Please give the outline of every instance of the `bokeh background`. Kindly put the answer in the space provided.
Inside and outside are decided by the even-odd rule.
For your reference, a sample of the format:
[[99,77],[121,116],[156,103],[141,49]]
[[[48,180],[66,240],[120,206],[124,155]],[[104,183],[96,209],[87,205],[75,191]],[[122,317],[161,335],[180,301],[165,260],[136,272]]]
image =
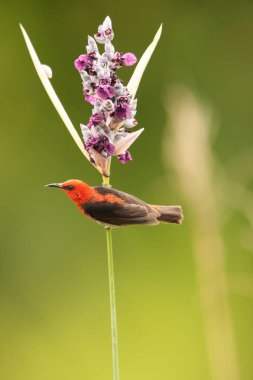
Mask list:
[[[23,23],[42,61],[53,68],[53,85],[75,126],[87,122],[91,109],[83,100],[80,78],[73,65],[74,59],[84,51],[87,35],[95,33],[99,25],[108,13],[113,21],[116,48],[120,51],[133,51],[139,58],[152,39],[160,23],[164,24],[163,35],[145,73],[137,95],[139,127],[145,127],[145,131],[131,149],[134,161],[123,166],[114,160],[112,170],[112,186],[136,195],[152,203],[180,203],[184,206],[185,220],[182,226],[137,227],[115,230],[113,234],[118,317],[121,379],[253,380],[253,240],[252,236],[253,192],[253,95],[253,2],[244,0],[222,1],[167,0],[118,2],[86,1],[12,1],[2,0],[0,4],[1,55],[0,64],[1,85],[0,102],[1,137],[0,162],[1,174],[0,307],[0,378],[4,380],[112,379],[109,303],[105,233],[101,227],[86,220],[62,193],[43,189],[43,184],[74,178],[82,179],[93,185],[99,185],[102,179],[81,155],[49,100],[36,74],[18,26],[19,21]],[[175,137],[178,116],[189,99],[196,117],[206,103],[212,113],[207,136],[199,141],[196,129],[191,149],[180,150],[180,138]],[[203,174],[208,172],[208,185],[201,194],[201,176],[196,180],[184,166],[189,161],[197,176],[199,163],[204,162]],[[171,95],[178,84],[185,87],[187,95]],[[121,73],[124,80],[130,79],[132,68],[124,68]],[[190,117],[184,117],[185,125],[194,126]],[[207,114],[200,125],[205,129]],[[200,147],[200,155],[194,156]]]

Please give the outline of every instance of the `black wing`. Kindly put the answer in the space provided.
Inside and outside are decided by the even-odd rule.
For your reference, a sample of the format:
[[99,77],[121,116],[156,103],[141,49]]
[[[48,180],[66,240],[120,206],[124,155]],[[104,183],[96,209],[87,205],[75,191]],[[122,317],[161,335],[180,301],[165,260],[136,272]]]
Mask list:
[[124,203],[110,203],[105,201],[99,202],[90,202],[82,206],[85,213],[93,219],[102,223],[114,226],[132,225],[139,224],[158,224],[157,217],[161,216],[159,213],[144,202],[135,197],[130,195],[111,188],[95,187],[98,192],[103,195],[110,194],[114,195],[123,200],[124,200]]
[[127,193],[120,191],[110,187],[106,187],[98,186],[99,187],[94,187],[94,188],[99,194],[104,195],[110,194],[115,196],[123,200],[127,203],[130,204],[134,204],[143,206],[147,208],[149,212],[155,212],[153,208],[151,208],[148,204],[136,197]]

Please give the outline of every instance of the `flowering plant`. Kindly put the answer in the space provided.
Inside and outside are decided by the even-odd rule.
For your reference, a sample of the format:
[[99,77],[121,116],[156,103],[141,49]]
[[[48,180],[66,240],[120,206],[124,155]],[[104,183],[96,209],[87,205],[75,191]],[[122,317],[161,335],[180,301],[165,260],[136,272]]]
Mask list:
[[[79,56],[74,63],[81,76],[83,84],[84,99],[93,106],[92,115],[86,125],[81,125],[84,143],[81,139],[55,92],[50,81],[52,77],[52,71],[50,67],[41,63],[24,28],[20,25],[25,41],[36,70],[44,87],[56,109],[82,153],[103,176],[105,182],[110,175],[110,164],[112,156],[117,156],[119,160],[123,164],[132,159],[131,155],[128,149],[144,130],[144,128],[132,132],[132,128],[138,124],[135,118],[137,103],[135,97],[141,78],[161,35],[162,25],[158,30],[152,42],[148,47],[139,61],[129,82],[126,87],[116,74],[116,70],[124,66],[133,66],[137,60],[134,54],[130,53],[123,54],[116,52],[112,43],[114,36],[111,19],[107,16],[94,37],[88,37],[88,43],[86,49],[87,53]],[[100,55],[96,41],[104,46],[104,52]]]
[[[127,150],[130,146],[137,138],[144,129],[131,133],[130,129],[136,126],[137,122],[135,118],[137,103],[123,82],[116,74],[117,70],[124,66],[131,66],[135,64],[137,60],[134,54],[130,53],[123,54],[115,51],[112,42],[114,35],[110,18],[107,16],[102,25],[99,26],[98,33],[94,35],[95,39],[89,36],[86,48],[87,54],[80,55],[74,62],[76,68],[79,72],[82,80],[84,97],[85,101],[89,102],[93,107],[92,114],[87,125],[81,125],[85,148],[89,154],[90,161],[97,166],[104,176],[109,176],[109,158],[114,155],[118,157],[119,161],[123,164],[132,159],[130,152]],[[100,54],[96,41],[104,46],[104,52]]]
[[[119,78],[116,74],[117,70],[124,66],[133,66],[137,60],[133,53],[116,53],[112,42],[114,35],[110,18],[106,17],[102,25],[98,29],[98,33],[93,37],[88,37],[88,44],[86,48],[86,54],[81,54],[74,63],[81,76],[83,87],[84,99],[93,106],[92,114],[86,126],[81,124],[81,129],[84,141],[82,141],[51,85],[52,71],[49,66],[41,64],[39,59],[24,28],[20,25],[28,49],[35,67],[44,87],[56,109],[82,153],[102,175],[104,186],[110,186],[110,165],[112,156],[117,156],[118,160],[124,164],[133,158],[128,150],[144,129],[133,132],[130,130],[138,124],[135,118],[137,103],[135,97],[142,75],[161,35],[162,26],[160,27],[153,41],[143,54],[127,86]],[[106,227],[108,259],[111,320],[113,367],[114,380],[119,380],[118,350],[115,295],[111,226]],[[104,52],[100,55],[96,41],[104,46]]]

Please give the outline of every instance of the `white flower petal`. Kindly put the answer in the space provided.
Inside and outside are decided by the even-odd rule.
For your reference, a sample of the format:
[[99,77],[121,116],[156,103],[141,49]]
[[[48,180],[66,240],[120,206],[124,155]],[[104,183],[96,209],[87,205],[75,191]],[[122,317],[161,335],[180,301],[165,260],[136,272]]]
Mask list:
[[98,48],[96,42],[94,38],[90,36],[88,36],[88,46],[86,46],[87,50],[87,53],[94,52],[98,52]]
[[84,139],[85,142],[92,134],[90,130],[86,125],[80,124],[81,131]]
[[144,130],[144,128],[143,128],[139,130],[131,133],[129,133],[125,136],[119,139],[115,144],[115,150],[114,155],[116,156],[127,151],[127,150],[139,136]]
[[109,16],[107,16],[104,21],[103,24],[103,26],[105,30],[108,29],[112,29],[112,24],[111,20]]
[[[124,122],[123,127],[127,128],[131,128],[136,126],[137,124],[137,120],[132,117],[133,118],[126,119]],[[136,113],[135,111],[134,113]]]
[[85,149],[82,141],[67,114],[55,92],[46,74],[44,68],[46,66],[41,64],[39,59],[26,32],[22,25],[20,23],[20,27],[24,37],[27,47],[36,70],[39,77],[48,95],[68,130],[79,148],[86,158],[89,160],[89,154]]
[[160,38],[162,30],[162,23],[156,34],[152,42],[148,47],[142,56],[139,62],[136,67],[134,72],[127,86],[128,91],[129,91],[133,98],[134,99],[143,74],[148,63],[153,53]]

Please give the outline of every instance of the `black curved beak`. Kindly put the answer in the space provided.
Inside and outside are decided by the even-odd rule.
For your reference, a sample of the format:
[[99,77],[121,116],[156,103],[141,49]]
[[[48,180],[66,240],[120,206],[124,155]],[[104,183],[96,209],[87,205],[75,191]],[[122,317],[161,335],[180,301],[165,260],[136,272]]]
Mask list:
[[50,183],[52,184],[48,184],[43,187],[54,187],[62,189],[62,184],[60,183]]

